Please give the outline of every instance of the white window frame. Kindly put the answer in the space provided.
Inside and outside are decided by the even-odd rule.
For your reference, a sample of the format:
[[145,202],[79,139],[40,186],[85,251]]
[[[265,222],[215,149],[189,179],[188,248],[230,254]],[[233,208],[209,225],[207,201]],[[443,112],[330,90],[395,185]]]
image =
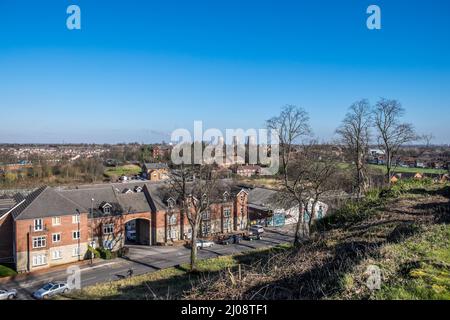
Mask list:
[[60,250],[55,250],[53,251],[52,252],[52,260],[58,260],[62,259],[62,251]]
[[103,225],[103,234],[106,235],[114,234],[114,224],[112,223],[108,224]]
[[72,250],[72,257],[76,257],[80,256],[80,250],[78,249],[81,249],[77,246],[78,247],[73,247]]
[[44,254],[34,254],[32,260],[32,266],[35,267],[42,266],[47,264],[47,256]]
[[73,224],[77,224],[81,222],[81,218],[80,220],[81,215],[80,215],[76,214],[78,215],[72,215],[72,222]]
[[211,228],[212,226],[210,221],[208,220],[204,221],[206,222],[202,222],[201,227],[202,231],[202,235],[209,235],[211,232]]
[[45,248],[47,243],[46,238],[46,236],[40,236],[36,237],[33,237],[32,242],[32,248],[35,249],[41,248]]
[[228,218],[231,217],[231,209],[229,208],[224,208],[223,212],[223,216],[224,218]]
[[[72,239],[75,240],[81,239],[81,231],[77,230],[73,230],[75,231],[72,231]],[[77,237],[75,236],[76,234],[77,236]]]
[[177,239],[178,237],[178,233],[176,228],[171,228],[170,231],[170,238],[173,239]]
[[175,214],[173,214],[169,216],[169,224],[173,225],[176,224],[177,224],[177,215]]
[[37,231],[43,231],[43,219],[41,218],[37,218],[39,219],[34,219],[34,229],[35,233]]
[[[56,243],[61,242],[61,233],[53,233],[52,236],[52,243]],[[57,238],[59,239],[55,240],[55,236],[59,237]]]
[[202,220],[210,220],[211,216],[210,215],[210,211],[205,211],[207,212],[203,212],[202,215]]
[[52,217],[52,226],[57,226],[61,225],[61,217],[59,216],[55,216],[57,217]]

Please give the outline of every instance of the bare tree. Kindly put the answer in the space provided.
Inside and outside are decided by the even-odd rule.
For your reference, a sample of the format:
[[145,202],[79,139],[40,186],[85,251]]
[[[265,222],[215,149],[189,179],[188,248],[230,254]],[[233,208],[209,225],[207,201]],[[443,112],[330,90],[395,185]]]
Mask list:
[[401,123],[400,120],[404,113],[404,109],[397,100],[391,100],[383,98],[376,103],[373,112],[374,121],[378,134],[378,141],[380,148],[384,150],[385,154],[386,168],[386,175],[387,183],[390,184],[390,180],[392,176],[392,167],[396,164],[392,163],[400,149],[404,144],[411,142],[416,141],[418,138],[412,125],[407,123]]
[[[313,151],[308,152],[308,159],[307,163],[309,163],[306,174],[307,180],[306,197],[304,197],[303,209],[308,212],[308,219],[305,224],[305,232],[308,237],[312,223],[317,217],[316,209],[319,201],[323,200],[323,196],[329,191],[336,189],[338,182],[336,179],[338,169],[337,162],[329,155],[324,155],[322,154],[318,155]],[[317,149],[319,146],[313,146],[312,149]]]
[[342,143],[346,149],[354,165],[355,181],[358,197],[360,197],[367,191],[368,185],[367,167],[366,162],[368,148],[369,146],[371,121],[372,119],[370,106],[368,101],[365,99],[356,102],[350,106],[349,110],[344,119],[340,127],[335,131],[339,134]]
[[[197,266],[197,241],[199,230],[202,220],[203,215],[209,212],[212,203],[220,199],[226,187],[220,184],[212,172],[212,166],[204,165],[190,166],[182,165],[171,173],[166,185],[163,189],[166,194],[176,200],[180,210],[180,214],[186,218],[191,228],[191,234],[190,245],[191,249],[190,262],[191,271],[195,271]],[[181,219],[181,225],[184,219]]]
[[[280,145],[281,167],[283,178],[283,193],[292,198],[298,204],[299,216],[296,226],[294,244],[298,245],[302,236],[301,232],[304,225],[302,210],[303,199],[305,191],[305,187],[304,183],[306,176],[306,169],[303,162],[299,161],[302,156],[301,152],[294,152],[295,145],[300,139],[310,135],[309,117],[307,113],[304,109],[291,105],[283,107],[279,116],[274,117],[267,121],[267,128],[276,131],[278,136]],[[291,167],[292,160],[296,160],[296,165]]]

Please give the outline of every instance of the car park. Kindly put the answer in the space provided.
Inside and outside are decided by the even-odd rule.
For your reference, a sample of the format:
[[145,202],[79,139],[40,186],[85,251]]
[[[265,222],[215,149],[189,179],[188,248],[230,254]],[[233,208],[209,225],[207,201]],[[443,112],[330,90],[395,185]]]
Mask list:
[[37,299],[46,299],[56,295],[69,292],[70,290],[67,284],[65,283],[60,282],[56,283],[51,282],[46,284],[32,294],[33,297]]
[[13,299],[17,297],[17,291],[14,289],[9,290],[5,289],[0,289],[0,300],[9,300]]

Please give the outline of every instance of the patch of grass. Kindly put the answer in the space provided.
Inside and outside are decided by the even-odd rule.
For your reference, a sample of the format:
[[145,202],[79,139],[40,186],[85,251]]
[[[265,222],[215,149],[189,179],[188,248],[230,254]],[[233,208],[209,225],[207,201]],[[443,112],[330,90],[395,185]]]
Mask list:
[[[442,174],[446,173],[446,170],[442,169],[424,168],[413,168],[397,167],[393,169],[394,172],[399,173],[412,173],[431,174]],[[387,171],[385,166],[381,165],[369,164],[369,168],[372,168],[378,170],[382,170],[382,171],[385,175]]]
[[[381,268],[385,276],[385,280],[381,286],[381,290],[374,292],[372,299],[450,299],[450,226],[446,225],[433,225],[425,229],[421,232],[403,242],[385,246],[382,252]],[[388,263],[382,261],[391,261]]]
[[141,168],[137,165],[129,164],[130,165],[125,165],[112,168],[109,168],[105,169],[105,175],[109,177],[113,176],[117,176],[117,177],[125,175],[125,176],[138,174],[141,172]]
[[6,266],[2,265],[0,265],[0,277],[5,277],[17,275],[17,272],[10,268]]

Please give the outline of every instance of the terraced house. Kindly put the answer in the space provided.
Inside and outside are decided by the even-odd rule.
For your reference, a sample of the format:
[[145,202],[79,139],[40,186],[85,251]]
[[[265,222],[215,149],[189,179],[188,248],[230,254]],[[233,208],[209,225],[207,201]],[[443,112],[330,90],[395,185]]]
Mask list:
[[[118,250],[128,243],[143,245],[162,245],[173,244],[189,239],[193,234],[187,219],[180,210],[175,200],[170,198],[165,198],[160,194],[161,183],[143,182],[130,183],[90,185],[73,188],[54,188],[43,186],[25,195],[0,196],[0,261],[14,263],[18,272],[27,272],[52,266],[74,262],[88,258],[88,246],[101,247],[114,251]],[[200,236],[206,237],[219,233],[224,233],[246,229],[248,220],[247,209],[247,191],[238,189],[231,189],[223,194],[223,200],[215,202],[202,218]]]

